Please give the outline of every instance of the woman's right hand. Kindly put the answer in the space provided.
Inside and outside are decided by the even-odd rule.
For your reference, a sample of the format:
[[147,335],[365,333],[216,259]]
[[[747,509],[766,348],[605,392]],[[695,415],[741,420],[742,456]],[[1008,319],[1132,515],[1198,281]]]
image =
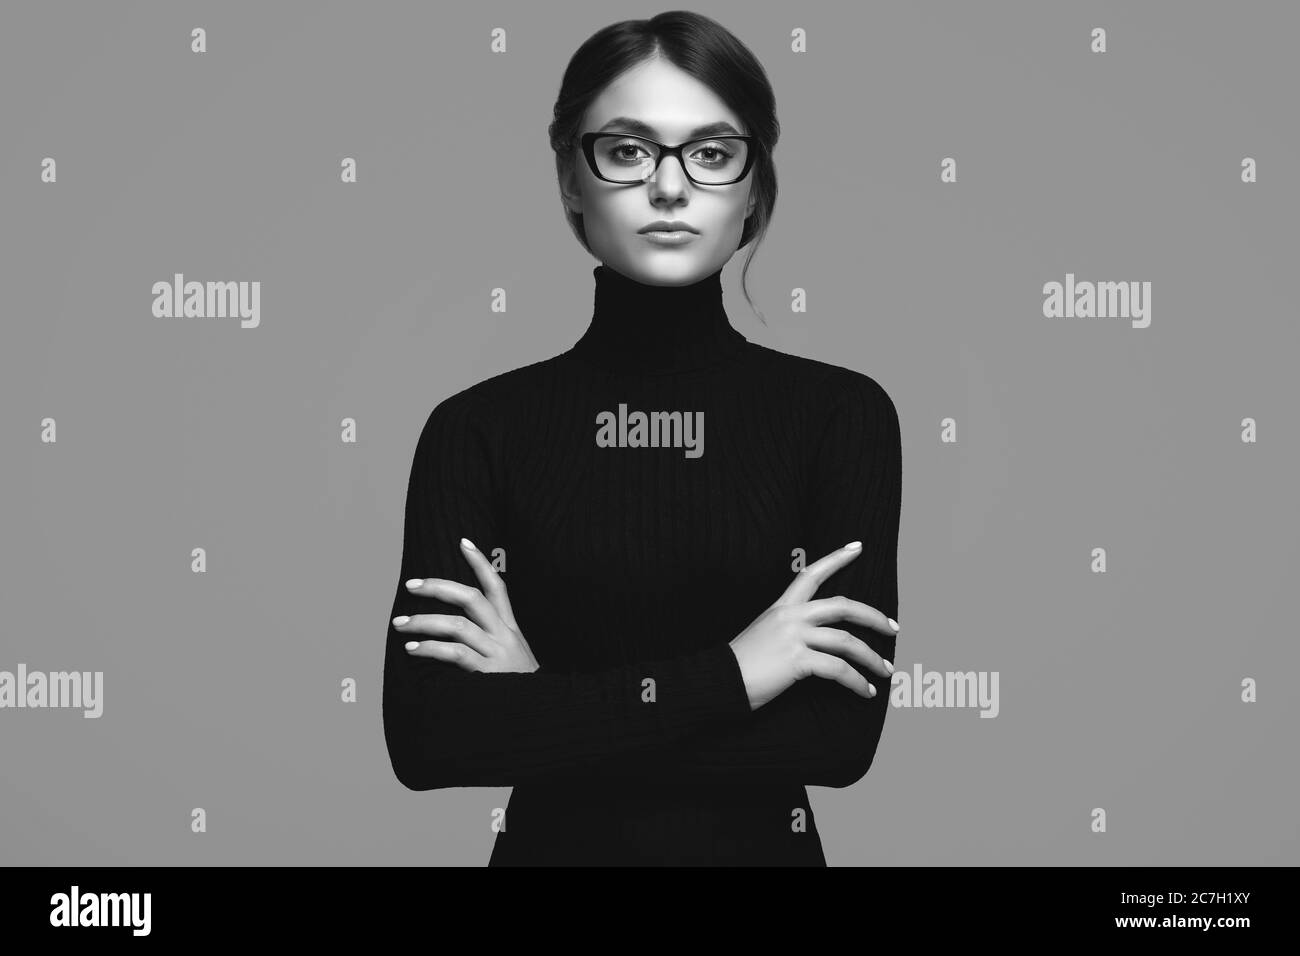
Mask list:
[[878,690],[847,662],[852,659],[885,678],[891,678],[894,669],[864,642],[843,629],[820,626],[824,621],[849,620],[893,636],[898,630],[883,613],[861,602],[841,596],[812,600],[814,594],[826,578],[861,554],[861,542],[855,542],[828,555],[802,570],[780,598],[729,644],[740,666],[752,710],[757,710],[803,678],[814,676],[837,681],[865,697],[874,697]]

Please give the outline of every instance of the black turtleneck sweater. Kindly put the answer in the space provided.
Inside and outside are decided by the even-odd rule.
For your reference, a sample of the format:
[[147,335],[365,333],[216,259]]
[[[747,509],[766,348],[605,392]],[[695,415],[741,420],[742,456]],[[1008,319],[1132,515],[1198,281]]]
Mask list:
[[[573,347],[562,354],[487,379],[441,401],[431,413],[415,447],[407,495],[402,559],[387,637],[383,694],[384,731],[395,774],[410,789],[513,786],[489,864],[826,864],[805,785],[848,788],[871,766],[888,706],[888,681],[854,664],[879,690],[870,700],[827,678],[808,677],[753,711],[730,642],[782,594],[800,568],[859,538],[864,551],[821,586],[816,598],[843,594],[898,618],[896,554],[900,511],[901,449],[898,413],[883,387],[864,373],[754,344],[733,328],[723,307],[720,271],[690,286],[648,286],[599,264],[591,324]],[[519,627],[541,666],[535,673],[473,673],[447,662],[409,656],[392,616],[426,613],[468,616],[463,607],[407,592],[405,579],[435,577],[479,585],[458,544],[461,536],[506,565],[502,574]],[[691,425],[651,445],[650,429],[636,429],[637,413],[674,412]],[[824,625],[848,630],[892,662],[895,640],[848,620]]]

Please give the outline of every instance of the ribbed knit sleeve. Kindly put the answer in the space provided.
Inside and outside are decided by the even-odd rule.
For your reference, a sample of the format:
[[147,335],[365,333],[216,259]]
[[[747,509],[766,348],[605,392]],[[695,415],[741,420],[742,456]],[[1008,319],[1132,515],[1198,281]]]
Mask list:
[[[391,626],[392,617],[426,612],[465,616],[461,606],[409,593],[402,582],[410,578],[437,577],[480,586],[458,543],[462,536],[476,542],[501,541],[500,475],[493,475],[493,443],[502,440],[500,433],[484,426],[471,390],[446,399],[430,414],[414,452],[406,499],[401,568],[387,629],[383,687],[383,727],[392,767],[400,783],[413,790],[473,786],[511,786],[674,743],[695,731],[747,715],[750,709],[734,654],[724,642],[677,657],[629,663],[594,673],[513,673],[469,672],[450,662],[409,655],[403,645],[414,637]],[[642,680],[655,679],[655,701],[642,702]]]
[[[618,777],[739,782],[784,782],[844,788],[864,777],[874,758],[888,709],[890,681],[851,662],[878,689],[877,697],[866,699],[835,681],[813,676],[801,680],[769,703],[735,722],[703,730],[662,747],[606,762],[601,771]],[[854,540],[863,541],[863,553],[824,582],[815,597],[848,596],[898,620],[897,550],[901,505],[901,432],[896,408],[885,390],[869,376],[839,368],[825,385],[839,395],[828,414],[824,429],[810,459],[807,556],[810,563]],[[845,630],[867,643],[886,660],[894,662],[896,638],[843,619],[822,625]]]

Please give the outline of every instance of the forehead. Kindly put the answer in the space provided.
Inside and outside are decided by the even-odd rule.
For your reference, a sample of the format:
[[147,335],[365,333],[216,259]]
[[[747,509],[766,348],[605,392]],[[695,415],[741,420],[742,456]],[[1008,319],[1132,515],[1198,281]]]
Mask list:
[[[667,61],[656,58],[639,64],[615,79],[594,100],[587,110],[583,129],[594,130],[605,128],[614,120],[624,117],[646,125],[652,132],[642,129],[645,135],[656,135],[671,143],[693,135],[720,135],[726,131],[745,133],[741,119],[704,83]],[[624,132],[638,132],[636,127],[622,122],[619,126]],[[708,132],[698,133],[704,127],[709,127]],[[729,130],[718,124],[729,124]]]

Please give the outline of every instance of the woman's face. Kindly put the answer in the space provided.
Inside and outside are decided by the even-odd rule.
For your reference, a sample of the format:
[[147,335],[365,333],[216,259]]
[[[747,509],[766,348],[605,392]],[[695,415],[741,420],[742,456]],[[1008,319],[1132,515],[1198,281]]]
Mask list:
[[[741,181],[728,185],[698,185],[689,180],[676,157],[663,157],[655,174],[643,182],[624,185],[603,181],[593,174],[579,148],[562,194],[567,207],[582,215],[587,240],[594,254],[606,265],[636,281],[656,285],[683,285],[693,283],[719,270],[737,250],[746,217],[753,211],[752,188],[754,169]],[[600,130],[619,116],[639,120],[654,130],[640,133],[620,123],[609,127],[609,131],[636,134],[673,147],[696,137],[692,133],[700,127],[719,122],[729,123],[739,135],[748,133],[739,119],[707,86],[664,59],[654,58],[638,65],[607,86],[588,108],[580,133]],[[683,221],[697,232],[682,244],[656,242],[639,230],[656,220]]]

